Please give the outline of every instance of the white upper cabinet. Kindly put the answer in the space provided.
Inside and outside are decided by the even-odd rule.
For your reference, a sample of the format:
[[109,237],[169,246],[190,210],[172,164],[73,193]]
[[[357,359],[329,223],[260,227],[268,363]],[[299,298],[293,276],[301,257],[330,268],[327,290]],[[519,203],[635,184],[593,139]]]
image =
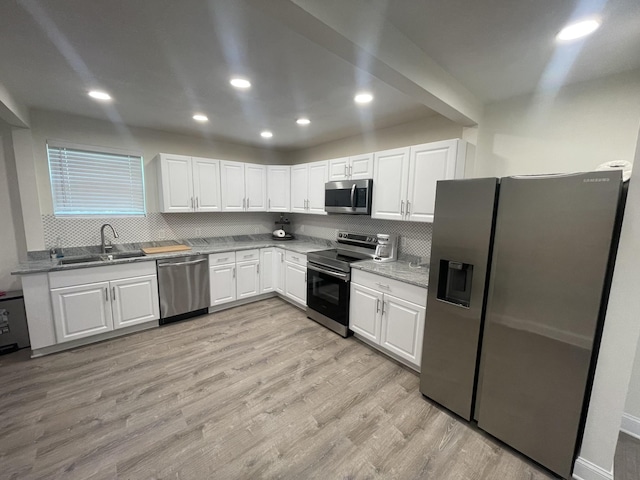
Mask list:
[[266,167],[262,165],[247,163],[227,161],[221,161],[221,168],[222,192],[222,211],[267,211],[267,182]]
[[273,166],[271,165],[267,167],[267,211],[276,212],[287,212],[291,211],[291,166]]
[[324,205],[325,185],[329,178],[329,161],[320,161],[304,164],[296,165],[291,167],[291,211],[294,212],[318,214],[325,215]]
[[329,181],[368,179],[373,178],[374,168],[374,154],[370,153],[356,156],[340,158],[329,160]]
[[159,154],[157,158],[158,167],[160,210],[165,213],[176,212],[221,211],[220,170],[220,160],[169,154]]
[[373,218],[427,222],[432,222],[434,213],[436,184],[439,180],[463,178],[466,153],[466,142],[457,139],[449,140],[375,153],[375,164],[372,213]]

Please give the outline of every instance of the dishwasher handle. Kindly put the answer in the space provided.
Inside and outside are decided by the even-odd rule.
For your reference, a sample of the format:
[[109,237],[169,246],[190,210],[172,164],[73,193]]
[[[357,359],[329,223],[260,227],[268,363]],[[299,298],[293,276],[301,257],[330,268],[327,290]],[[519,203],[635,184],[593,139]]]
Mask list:
[[202,259],[182,262],[176,262],[158,263],[157,267],[173,267],[187,265],[202,263],[207,261],[207,257]]

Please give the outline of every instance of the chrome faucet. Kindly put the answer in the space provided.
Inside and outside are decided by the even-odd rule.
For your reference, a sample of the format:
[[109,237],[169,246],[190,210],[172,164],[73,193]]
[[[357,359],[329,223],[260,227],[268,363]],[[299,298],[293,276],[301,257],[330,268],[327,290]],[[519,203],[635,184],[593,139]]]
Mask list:
[[119,236],[114,228],[109,224],[103,224],[101,228],[101,251],[103,254],[111,251],[113,247],[110,242],[108,246],[105,243],[105,228],[108,227],[112,229],[113,235],[114,238],[118,238]]

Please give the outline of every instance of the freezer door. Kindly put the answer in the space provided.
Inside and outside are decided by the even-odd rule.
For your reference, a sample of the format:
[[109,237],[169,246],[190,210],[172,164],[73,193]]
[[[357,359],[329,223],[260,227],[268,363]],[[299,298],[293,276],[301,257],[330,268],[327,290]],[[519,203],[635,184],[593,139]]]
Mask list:
[[622,185],[620,172],[593,172],[589,173],[538,178],[512,177],[501,181],[482,353],[481,388],[479,392],[478,425],[483,429],[565,478],[570,477],[589,377],[593,346],[601,325],[603,292],[607,286],[607,271]]
[[424,333],[420,389],[422,393],[468,420],[471,416],[482,315],[497,187],[497,178],[440,181],[437,185],[425,328]]

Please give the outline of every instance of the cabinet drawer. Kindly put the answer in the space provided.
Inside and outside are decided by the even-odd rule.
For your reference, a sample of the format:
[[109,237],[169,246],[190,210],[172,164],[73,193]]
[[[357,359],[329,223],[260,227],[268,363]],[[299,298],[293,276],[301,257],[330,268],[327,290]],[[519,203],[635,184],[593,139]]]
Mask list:
[[72,286],[113,280],[132,277],[137,277],[149,275],[156,275],[156,261],[144,261],[142,262],[136,262],[120,264],[115,264],[85,268],[80,268],[62,271],[57,271],[49,273],[49,282],[50,288],[59,288]]
[[289,251],[286,251],[285,257],[286,261],[300,265],[306,267],[307,261],[306,255],[293,252]]
[[236,260],[237,262],[241,262],[255,260],[259,260],[259,249],[254,249],[252,250],[236,251]]
[[212,267],[216,265],[222,265],[224,264],[235,263],[236,259],[236,252],[230,251],[232,252],[227,252],[215,254],[209,254],[209,266]]
[[352,269],[352,282],[370,288],[379,292],[390,294],[426,308],[427,296],[427,289],[382,276],[363,271],[356,269]]

